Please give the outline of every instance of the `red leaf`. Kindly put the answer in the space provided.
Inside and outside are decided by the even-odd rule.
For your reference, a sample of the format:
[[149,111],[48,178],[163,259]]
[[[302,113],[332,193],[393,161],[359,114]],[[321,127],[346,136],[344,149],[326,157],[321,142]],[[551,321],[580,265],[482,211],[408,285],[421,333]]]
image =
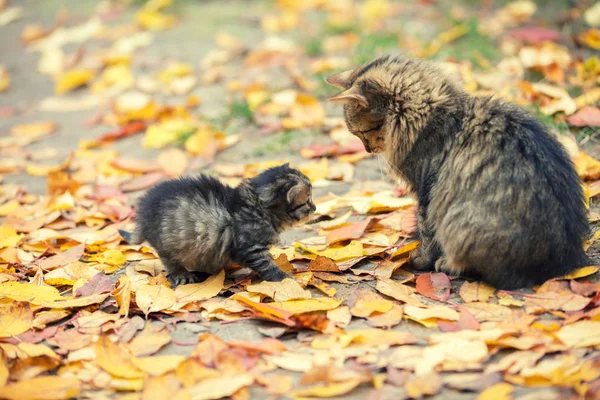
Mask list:
[[145,122],[139,121],[134,121],[114,131],[109,132],[102,135],[98,137],[98,141],[103,142],[109,142],[129,136],[136,134],[145,130],[147,126]]
[[327,241],[329,245],[339,242],[347,240],[357,239],[361,237],[369,228],[377,222],[377,220],[371,218],[364,221],[341,227],[337,229],[331,230],[327,235]]
[[322,143],[313,143],[307,148],[301,149],[300,152],[301,155],[306,158],[318,158],[326,156],[333,156],[338,153],[339,145],[336,143],[330,143],[326,144]]
[[567,120],[569,124],[580,127],[587,126],[600,126],[600,110],[598,107],[588,106],[581,109],[574,114],[568,117]]
[[531,44],[539,44],[545,41],[555,41],[560,40],[560,35],[557,31],[549,29],[538,27],[527,27],[513,30],[510,34],[511,37],[522,40]]
[[450,281],[447,275],[443,273],[426,273],[419,276],[416,281],[416,288],[419,293],[434,300],[445,301],[449,298],[451,286]]
[[98,272],[97,274],[92,277],[89,281],[82,286],[76,291],[74,296],[75,298],[110,292],[115,288],[115,284],[111,280],[109,277],[102,272]]
[[15,336],[15,343],[23,342],[28,343],[39,343],[55,335],[58,329],[58,326],[50,326],[40,331],[30,330],[19,335]]

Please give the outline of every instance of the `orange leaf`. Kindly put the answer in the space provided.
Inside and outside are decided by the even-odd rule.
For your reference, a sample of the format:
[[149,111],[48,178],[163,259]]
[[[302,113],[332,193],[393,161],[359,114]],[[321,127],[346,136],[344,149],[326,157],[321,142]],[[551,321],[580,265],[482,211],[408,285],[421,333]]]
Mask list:
[[442,301],[447,301],[450,295],[451,284],[447,275],[443,273],[427,273],[419,275],[416,281],[416,288],[419,293],[435,300]]

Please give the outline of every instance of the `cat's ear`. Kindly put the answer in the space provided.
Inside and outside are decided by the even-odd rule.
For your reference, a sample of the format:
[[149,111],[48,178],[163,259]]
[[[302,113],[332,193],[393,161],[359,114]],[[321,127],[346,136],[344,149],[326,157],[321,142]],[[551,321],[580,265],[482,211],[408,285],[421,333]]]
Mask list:
[[350,86],[349,82],[352,74],[354,70],[348,70],[325,78],[325,81],[329,84],[340,89],[345,90]]
[[297,184],[288,190],[286,198],[289,205],[294,203],[294,199],[305,189],[303,184]]
[[360,88],[356,87],[353,87],[340,93],[339,94],[328,99],[330,101],[353,102],[351,101],[357,102],[361,106],[365,108],[369,108],[369,103],[367,99],[361,92]]

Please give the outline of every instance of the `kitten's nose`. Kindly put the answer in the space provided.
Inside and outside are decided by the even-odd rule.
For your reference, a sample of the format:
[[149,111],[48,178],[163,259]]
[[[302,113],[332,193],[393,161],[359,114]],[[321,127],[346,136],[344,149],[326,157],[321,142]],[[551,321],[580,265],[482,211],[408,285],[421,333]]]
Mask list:
[[314,212],[316,211],[316,206],[315,204],[311,202],[310,205],[311,211]]

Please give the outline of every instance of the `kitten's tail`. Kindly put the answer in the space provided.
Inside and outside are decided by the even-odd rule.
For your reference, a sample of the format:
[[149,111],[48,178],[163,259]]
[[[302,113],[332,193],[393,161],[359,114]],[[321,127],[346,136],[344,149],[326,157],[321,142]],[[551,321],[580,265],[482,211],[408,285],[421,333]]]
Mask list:
[[119,229],[118,231],[119,233],[126,242],[130,244],[141,244],[144,240],[144,239],[141,234],[137,232],[137,230],[132,231],[134,232],[130,232],[123,230]]

